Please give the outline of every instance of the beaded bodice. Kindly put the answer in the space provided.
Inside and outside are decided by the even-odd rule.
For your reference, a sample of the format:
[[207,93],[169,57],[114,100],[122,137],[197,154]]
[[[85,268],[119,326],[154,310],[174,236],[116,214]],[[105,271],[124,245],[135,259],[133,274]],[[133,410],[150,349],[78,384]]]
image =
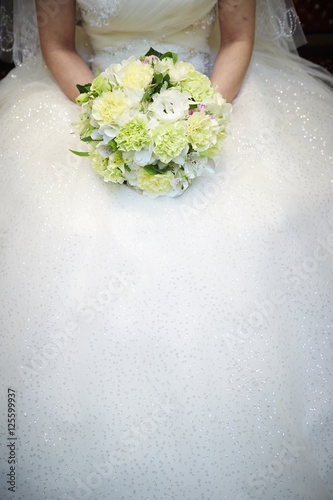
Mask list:
[[89,36],[95,54],[94,65],[102,70],[108,65],[133,55],[143,55],[151,46],[161,51],[172,50],[177,51],[180,57],[191,61],[200,71],[209,72],[210,68],[209,50],[207,40],[213,28],[216,15],[216,0],[171,0],[167,1],[145,0],[86,0],[79,0],[79,5],[84,28]]

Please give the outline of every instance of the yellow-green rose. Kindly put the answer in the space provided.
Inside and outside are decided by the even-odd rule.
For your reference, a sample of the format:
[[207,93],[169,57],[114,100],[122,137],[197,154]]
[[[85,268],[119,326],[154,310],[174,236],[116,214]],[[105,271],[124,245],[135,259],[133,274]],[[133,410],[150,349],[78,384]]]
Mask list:
[[192,145],[193,149],[198,151],[202,151],[208,148],[213,145],[216,141],[216,137],[218,130],[218,124],[217,120],[213,119],[206,115],[204,111],[200,111],[192,114],[189,118],[187,123],[188,129],[188,137],[189,141]]
[[89,100],[90,96],[88,93],[81,93],[76,99],[76,103],[79,105],[81,105]]
[[185,80],[180,81],[181,91],[188,91],[193,99],[197,102],[201,102],[205,97],[210,97],[214,95],[214,90],[211,86],[211,83],[209,78],[201,73],[196,71],[191,71],[188,75]]
[[149,145],[150,141],[149,133],[147,125],[147,118],[143,115],[136,115],[136,116],[123,125],[120,129],[115,138],[119,149],[125,151],[129,151],[133,150],[138,151]]
[[125,95],[118,91],[113,92],[106,92],[102,95],[96,98],[93,103],[92,108],[92,115],[98,122],[100,126],[108,124],[114,124],[116,121],[128,107],[128,103]]
[[184,148],[187,146],[188,142],[185,125],[179,121],[175,123],[163,123],[152,130],[151,134],[154,146],[153,151],[163,163],[169,163],[173,159],[180,155]]
[[139,169],[137,177],[137,184],[139,188],[152,194],[160,194],[168,192],[171,186],[171,182],[174,178],[173,174],[169,171],[163,174],[151,175],[143,169]]
[[134,61],[124,67],[120,72],[121,82],[122,85],[131,89],[136,90],[142,89],[151,83],[153,76],[154,72],[153,68],[149,65],[145,65],[140,61]]
[[99,95],[105,92],[111,91],[111,86],[110,84],[105,78],[100,75],[94,79],[92,83],[91,88],[90,90],[93,91],[97,92]]

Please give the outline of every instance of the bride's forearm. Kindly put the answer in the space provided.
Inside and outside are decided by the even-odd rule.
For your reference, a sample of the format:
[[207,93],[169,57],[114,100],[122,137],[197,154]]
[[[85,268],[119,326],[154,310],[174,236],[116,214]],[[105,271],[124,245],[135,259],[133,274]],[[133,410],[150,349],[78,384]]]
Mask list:
[[221,41],[220,49],[216,59],[211,78],[212,82],[217,84],[219,90],[229,103],[231,102],[237,94],[241,86],[250,62],[253,48],[255,27],[256,0],[235,0],[233,3],[228,0],[218,0]]
[[52,15],[45,15],[45,0],[35,0],[39,31],[40,43],[43,56],[46,64],[50,70],[60,87],[69,98],[74,101],[79,93],[75,85],[91,82],[94,76],[85,62],[75,50],[75,0],[66,0],[66,2],[54,2],[55,9]]
[[252,52],[252,40],[239,40],[222,46],[221,47],[216,59],[211,76],[212,83],[216,83],[219,91],[228,102],[231,102],[237,94],[241,86],[247,71]]
[[83,84],[91,82],[94,78],[94,75],[85,62],[75,50],[56,49],[44,54],[44,58],[47,65],[53,75],[59,86],[68,97],[74,102],[79,93],[76,87],[76,84]]

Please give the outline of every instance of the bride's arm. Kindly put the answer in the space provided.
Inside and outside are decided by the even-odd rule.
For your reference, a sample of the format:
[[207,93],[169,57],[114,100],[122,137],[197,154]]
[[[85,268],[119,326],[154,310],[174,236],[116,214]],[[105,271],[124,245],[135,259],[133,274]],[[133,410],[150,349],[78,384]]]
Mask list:
[[221,36],[221,45],[214,66],[211,77],[211,81],[218,84],[218,89],[229,103],[231,102],[237,94],[242,84],[251,58],[254,40],[255,24],[255,0],[219,0],[219,16]]
[[74,101],[79,94],[75,84],[79,83],[84,84],[92,81],[95,77],[85,62],[76,51],[75,46],[75,0],[69,0],[65,3],[61,2],[60,8],[55,10],[50,14],[45,15],[43,8],[43,2],[45,5],[45,0],[36,0],[36,6],[37,14],[39,21],[39,30],[41,49],[46,64],[52,73],[57,82],[60,87],[69,98]]

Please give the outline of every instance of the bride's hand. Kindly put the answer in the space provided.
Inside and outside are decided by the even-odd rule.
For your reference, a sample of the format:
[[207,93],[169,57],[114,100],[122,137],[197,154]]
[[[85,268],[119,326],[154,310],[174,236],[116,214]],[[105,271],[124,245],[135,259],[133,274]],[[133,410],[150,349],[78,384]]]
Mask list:
[[228,102],[231,102],[237,94],[242,84],[251,58],[253,48],[255,27],[255,0],[219,0],[219,18],[221,37],[220,48],[214,66],[211,77],[211,81],[218,84],[218,89]]
[[60,87],[69,98],[74,101],[79,94],[75,84],[80,83],[85,84],[95,79],[93,74],[85,62],[76,51],[75,46],[75,0],[69,0],[65,4],[62,2],[60,8],[52,13],[45,15],[45,11],[43,7],[44,0],[36,0],[36,6],[41,48],[45,62]]

